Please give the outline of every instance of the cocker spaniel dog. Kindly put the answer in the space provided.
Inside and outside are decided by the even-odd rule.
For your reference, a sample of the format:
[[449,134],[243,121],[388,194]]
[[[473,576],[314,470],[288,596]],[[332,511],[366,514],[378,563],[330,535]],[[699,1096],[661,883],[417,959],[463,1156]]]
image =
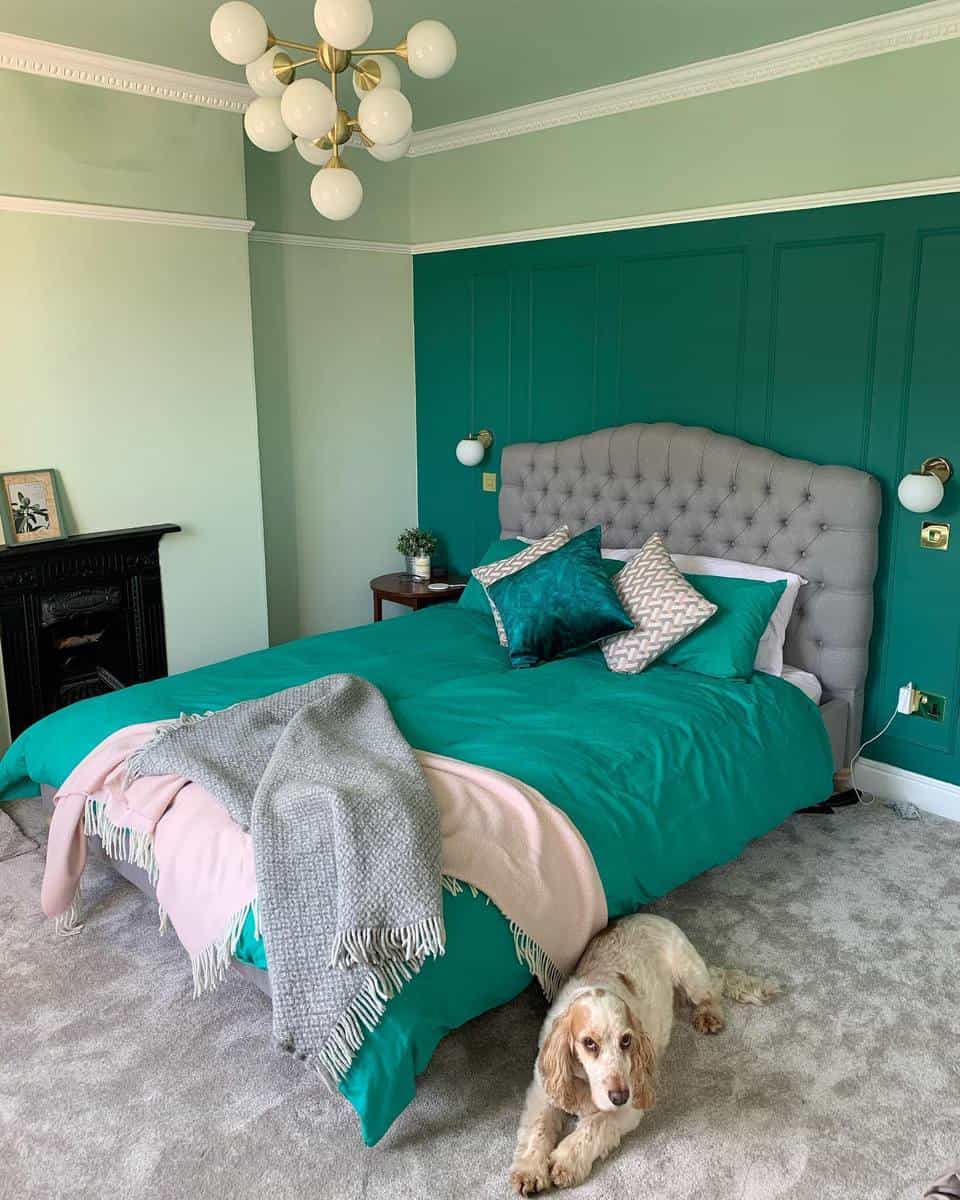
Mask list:
[[[593,939],[548,1012],[540,1036],[539,1053],[520,1124],[511,1175],[512,1188],[524,1197],[550,1188],[577,1186],[587,1178],[595,1161],[608,1155],[654,1105],[657,1064],[669,1041],[674,1017],[675,992],[690,1003],[693,1029],[704,1034],[718,1034],[725,1026],[721,995],[743,1003],[762,1004],[777,994],[777,986],[739,971],[708,967],[680,929],[668,920],[643,913],[617,922]],[[563,1137],[567,1114],[579,1118],[573,1130]]]

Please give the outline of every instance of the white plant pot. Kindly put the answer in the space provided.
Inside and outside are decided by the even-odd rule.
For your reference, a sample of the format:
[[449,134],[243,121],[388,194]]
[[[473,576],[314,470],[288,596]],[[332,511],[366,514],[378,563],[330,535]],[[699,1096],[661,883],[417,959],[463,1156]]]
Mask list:
[[431,575],[431,558],[428,554],[424,556],[415,556],[411,559],[412,567],[411,574],[417,579],[425,582],[429,582]]

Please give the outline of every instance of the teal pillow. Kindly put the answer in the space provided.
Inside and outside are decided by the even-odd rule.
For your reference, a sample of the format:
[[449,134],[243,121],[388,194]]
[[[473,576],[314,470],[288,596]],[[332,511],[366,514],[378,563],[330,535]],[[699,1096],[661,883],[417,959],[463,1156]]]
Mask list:
[[717,605],[719,611],[699,628],[666,651],[659,659],[660,663],[714,677],[748,679],[752,676],[758,644],[786,586],[786,581],[764,582],[742,578],[689,574],[684,577],[708,600]]
[[[490,606],[483,586],[472,574],[458,602],[461,607],[481,612],[488,616],[490,615]],[[502,539],[492,542],[480,562],[475,566],[483,566],[513,556],[526,548],[528,544],[518,539]]]
[[633,629],[633,624],[624,610],[610,581],[610,573],[600,555],[601,528],[597,525],[517,572],[488,585],[488,591],[500,614],[506,633],[511,666],[530,667],[585,648],[615,634]]

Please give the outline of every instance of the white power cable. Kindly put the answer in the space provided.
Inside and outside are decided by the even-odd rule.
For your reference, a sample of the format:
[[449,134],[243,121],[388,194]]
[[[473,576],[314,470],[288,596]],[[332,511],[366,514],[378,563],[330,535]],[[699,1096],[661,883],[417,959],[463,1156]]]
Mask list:
[[868,801],[864,800],[862,793],[855,783],[855,766],[864,749],[884,735],[900,712],[899,703],[881,730],[862,744],[851,759],[850,772],[852,789],[855,793],[861,805],[868,806],[874,803],[874,797]]

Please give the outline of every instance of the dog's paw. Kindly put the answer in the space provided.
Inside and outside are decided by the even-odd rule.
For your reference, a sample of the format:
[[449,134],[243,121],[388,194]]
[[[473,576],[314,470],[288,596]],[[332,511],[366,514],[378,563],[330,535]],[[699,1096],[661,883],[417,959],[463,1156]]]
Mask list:
[[549,1164],[552,1183],[559,1188],[575,1187],[585,1181],[589,1173],[589,1167],[584,1167],[578,1156],[564,1151],[562,1147],[558,1147],[551,1155]]
[[691,1022],[695,1030],[702,1034],[709,1035],[718,1034],[725,1029],[726,1021],[722,1010],[717,1006],[708,1002],[695,1008],[692,1015]]
[[529,1158],[519,1160],[513,1164],[510,1176],[510,1181],[514,1192],[520,1196],[530,1196],[548,1190],[551,1185],[550,1167],[546,1158]]

